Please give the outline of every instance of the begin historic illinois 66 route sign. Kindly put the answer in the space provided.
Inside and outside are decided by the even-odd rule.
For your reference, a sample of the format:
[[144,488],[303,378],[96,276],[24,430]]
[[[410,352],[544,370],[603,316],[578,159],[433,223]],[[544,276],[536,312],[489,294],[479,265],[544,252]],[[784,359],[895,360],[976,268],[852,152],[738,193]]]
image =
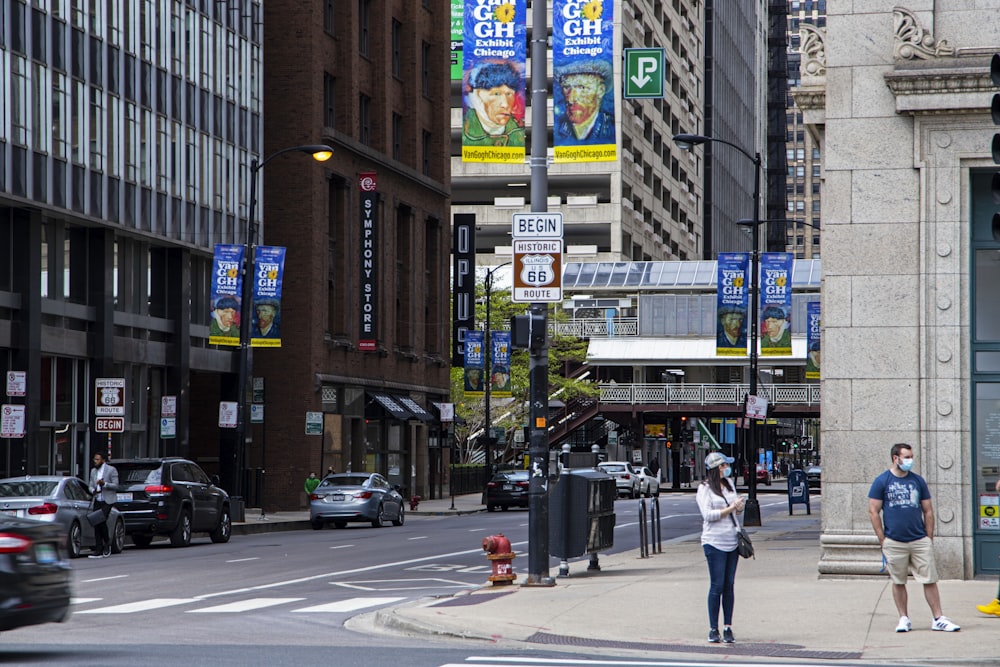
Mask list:
[[562,300],[562,239],[513,239],[513,288],[512,301],[517,302],[558,302]]

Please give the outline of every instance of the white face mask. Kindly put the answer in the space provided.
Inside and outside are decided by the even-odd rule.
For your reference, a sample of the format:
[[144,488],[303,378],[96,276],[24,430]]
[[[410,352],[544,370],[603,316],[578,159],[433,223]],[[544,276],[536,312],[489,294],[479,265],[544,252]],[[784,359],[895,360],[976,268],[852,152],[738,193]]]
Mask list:
[[725,466],[721,471],[722,476],[726,478],[730,477],[732,472],[732,468],[729,466]]
[[912,458],[900,458],[899,468],[905,472],[909,472],[912,468],[914,463],[914,459]]

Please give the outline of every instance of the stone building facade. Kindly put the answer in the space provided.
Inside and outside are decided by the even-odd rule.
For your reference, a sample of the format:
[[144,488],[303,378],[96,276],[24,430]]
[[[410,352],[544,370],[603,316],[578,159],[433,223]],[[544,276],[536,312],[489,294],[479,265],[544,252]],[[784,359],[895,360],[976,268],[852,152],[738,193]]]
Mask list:
[[896,442],[912,443],[918,468],[931,486],[936,512],[935,548],[942,577],[968,579],[979,573],[996,572],[1000,541],[993,488],[1000,465],[996,420],[1000,412],[997,358],[1000,340],[993,292],[1000,242],[989,185],[995,166],[989,152],[994,129],[989,110],[994,87],[989,76],[990,55],[1000,49],[1000,28],[994,10],[970,8],[969,4],[911,0],[905,8],[886,3],[829,3],[826,28],[802,35],[802,82],[794,96],[823,154],[823,475],[824,511],[819,572],[824,575],[878,574],[881,560],[869,519],[867,493],[873,478],[889,466],[889,447]]

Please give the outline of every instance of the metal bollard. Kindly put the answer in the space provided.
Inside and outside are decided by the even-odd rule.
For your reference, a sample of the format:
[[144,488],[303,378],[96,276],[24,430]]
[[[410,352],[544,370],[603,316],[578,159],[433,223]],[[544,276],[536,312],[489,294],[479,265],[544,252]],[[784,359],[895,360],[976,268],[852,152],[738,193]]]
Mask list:
[[659,502],[659,498],[655,497],[651,502],[651,516],[655,547],[654,553],[662,553],[662,537],[660,519],[661,518]]
[[646,519],[646,502],[644,498],[640,500],[639,507],[640,548],[640,557],[645,558],[649,557],[649,543],[647,534]]

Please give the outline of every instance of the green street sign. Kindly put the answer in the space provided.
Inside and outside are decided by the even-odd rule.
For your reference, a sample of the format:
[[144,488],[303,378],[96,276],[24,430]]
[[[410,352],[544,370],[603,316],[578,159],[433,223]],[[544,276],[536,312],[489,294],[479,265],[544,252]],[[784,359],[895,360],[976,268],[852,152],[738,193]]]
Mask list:
[[665,70],[665,50],[661,48],[625,48],[624,53],[625,64],[624,73],[624,98],[664,98]]

